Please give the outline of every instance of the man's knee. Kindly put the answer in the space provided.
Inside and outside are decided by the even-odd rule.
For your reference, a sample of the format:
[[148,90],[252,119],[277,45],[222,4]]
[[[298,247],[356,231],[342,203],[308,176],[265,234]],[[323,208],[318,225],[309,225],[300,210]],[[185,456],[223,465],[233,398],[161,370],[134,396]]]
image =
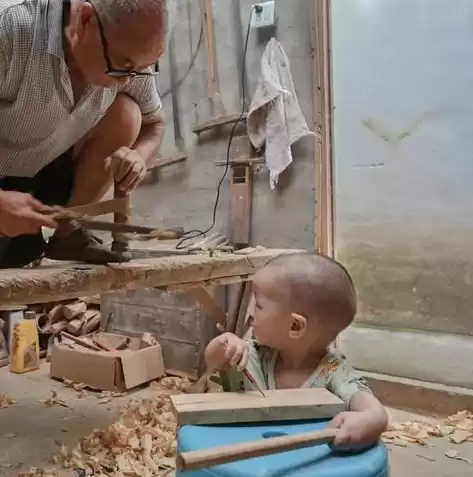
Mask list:
[[107,129],[110,128],[110,133],[114,135],[121,142],[120,146],[132,147],[135,143],[141,130],[142,120],[142,116],[140,108],[136,102],[129,96],[125,94],[119,94],[112,105],[109,109],[104,119],[107,120]]

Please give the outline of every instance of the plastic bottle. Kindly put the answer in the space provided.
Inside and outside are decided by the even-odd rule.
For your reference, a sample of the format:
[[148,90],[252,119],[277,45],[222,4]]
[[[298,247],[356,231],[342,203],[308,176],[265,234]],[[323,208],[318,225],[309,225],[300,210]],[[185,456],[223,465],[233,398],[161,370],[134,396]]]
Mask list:
[[26,311],[23,319],[15,323],[13,329],[10,365],[10,371],[14,373],[24,373],[39,369],[40,365],[39,348],[39,340],[35,312],[31,311]]

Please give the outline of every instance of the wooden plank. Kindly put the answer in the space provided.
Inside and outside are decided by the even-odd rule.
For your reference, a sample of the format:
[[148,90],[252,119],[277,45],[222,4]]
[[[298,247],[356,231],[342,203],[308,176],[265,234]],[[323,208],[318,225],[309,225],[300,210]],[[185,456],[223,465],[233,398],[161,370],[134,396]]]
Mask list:
[[333,187],[333,120],[332,113],[333,109],[331,63],[330,0],[312,0],[311,27],[313,103],[314,129],[317,133],[315,140],[315,172],[316,194],[316,215],[314,219],[315,249],[320,253],[334,257],[334,220]]
[[230,279],[242,281],[247,280],[260,268],[279,255],[300,252],[302,250],[287,250],[258,248],[234,253],[225,253],[215,252],[212,257],[207,254],[153,258],[105,266],[58,262],[51,261],[49,265],[26,269],[0,270],[0,304],[5,305],[14,305],[40,303],[102,293],[124,289],[135,289],[143,287],[167,287],[171,285],[192,285],[196,286],[209,285]]
[[160,158],[154,159],[149,162],[147,166],[147,171],[151,171],[155,169],[158,169],[187,160],[187,154],[184,152],[179,152],[172,155],[168,156],[164,158]]
[[250,242],[251,230],[252,208],[252,202],[253,174],[252,167],[246,165],[232,167],[231,173],[230,194],[230,215],[229,236],[231,244],[241,247],[248,246]]
[[210,120],[201,124],[197,125],[193,128],[193,133],[198,134],[219,127],[231,124],[238,122],[236,121],[246,122],[247,116],[246,112],[243,115],[239,114],[232,114],[224,116],[217,117]]
[[265,398],[256,391],[241,393],[222,393],[179,395],[171,396],[172,403],[174,412],[180,425],[196,425],[232,423],[282,421],[314,419],[328,419],[345,410],[345,405],[342,400],[323,388],[307,388],[303,389],[274,390],[265,391]]

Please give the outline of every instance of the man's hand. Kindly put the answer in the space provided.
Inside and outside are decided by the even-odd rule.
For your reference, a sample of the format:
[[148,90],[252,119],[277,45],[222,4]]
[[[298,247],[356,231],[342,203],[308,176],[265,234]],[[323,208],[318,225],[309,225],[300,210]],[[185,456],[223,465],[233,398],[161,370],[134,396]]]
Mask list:
[[147,170],[146,161],[141,157],[139,153],[126,147],[122,147],[110,156],[110,166],[112,170],[115,181],[120,191],[124,193],[131,193],[136,187],[145,177]]
[[214,339],[208,346],[205,353],[205,357],[209,368],[222,370],[236,366],[239,372],[245,369],[248,363],[249,357],[249,350],[247,342],[239,338],[235,335],[231,333],[225,333]]
[[373,446],[379,439],[386,426],[377,414],[366,411],[350,411],[337,414],[327,427],[333,429],[338,429],[337,435],[332,445],[339,450],[348,451],[352,450],[357,451]]
[[27,234],[35,234],[39,232],[42,226],[53,228],[57,228],[57,223],[50,217],[42,214],[50,209],[29,194],[12,191],[0,191],[0,235],[11,237]]

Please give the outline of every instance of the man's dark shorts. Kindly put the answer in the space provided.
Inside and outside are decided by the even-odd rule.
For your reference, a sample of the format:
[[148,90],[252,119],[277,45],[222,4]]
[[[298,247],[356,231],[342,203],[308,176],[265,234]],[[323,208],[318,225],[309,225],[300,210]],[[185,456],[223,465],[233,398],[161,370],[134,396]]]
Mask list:
[[[32,178],[6,177],[0,179],[0,189],[5,190],[29,193],[46,205],[67,205],[72,191],[75,173],[75,167],[71,149],[41,170],[37,175]],[[22,267],[36,260],[43,254],[46,244],[41,233],[34,235],[25,235],[13,238],[0,237],[0,269]]]

